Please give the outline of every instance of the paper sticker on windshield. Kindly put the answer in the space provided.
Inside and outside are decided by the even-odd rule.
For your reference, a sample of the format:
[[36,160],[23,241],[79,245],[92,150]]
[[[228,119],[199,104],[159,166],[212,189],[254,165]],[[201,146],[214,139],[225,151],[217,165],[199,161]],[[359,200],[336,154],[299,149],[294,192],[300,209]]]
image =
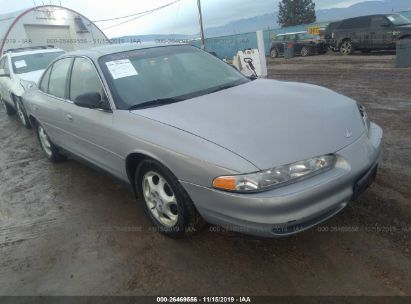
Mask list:
[[18,60],[20,61],[15,61],[14,64],[17,69],[23,68],[28,66],[27,65],[25,61],[26,60]]
[[127,77],[134,76],[138,75],[138,73],[132,64],[129,59],[121,59],[123,60],[118,60],[107,62],[106,64],[114,80],[115,79],[123,78]]

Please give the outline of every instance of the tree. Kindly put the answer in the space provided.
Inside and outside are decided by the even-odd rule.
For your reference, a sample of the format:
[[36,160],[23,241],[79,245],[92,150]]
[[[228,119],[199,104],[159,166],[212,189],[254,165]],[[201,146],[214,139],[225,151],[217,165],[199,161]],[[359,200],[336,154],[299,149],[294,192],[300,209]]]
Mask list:
[[281,0],[279,4],[278,24],[282,26],[282,27],[287,26],[291,26],[312,23],[316,21],[315,7],[315,3],[311,0]]

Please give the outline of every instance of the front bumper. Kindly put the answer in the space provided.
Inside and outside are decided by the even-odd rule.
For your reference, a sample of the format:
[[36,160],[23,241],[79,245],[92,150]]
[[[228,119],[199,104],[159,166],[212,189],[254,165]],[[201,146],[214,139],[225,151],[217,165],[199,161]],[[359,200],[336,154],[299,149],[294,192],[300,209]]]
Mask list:
[[371,123],[369,135],[365,133],[353,143],[336,153],[338,160],[334,169],[305,180],[266,192],[247,194],[230,193],[187,183],[183,181],[181,182],[193,201],[198,211],[207,222],[220,226],[231,231],[236,231],[247,234],[265,237],[277,237],[291,235],[308,229],[330,218],[339,212],[353,199],[354,187],[357,181],[380,162],[382,158],[383,132],[381,128],[375,124]]

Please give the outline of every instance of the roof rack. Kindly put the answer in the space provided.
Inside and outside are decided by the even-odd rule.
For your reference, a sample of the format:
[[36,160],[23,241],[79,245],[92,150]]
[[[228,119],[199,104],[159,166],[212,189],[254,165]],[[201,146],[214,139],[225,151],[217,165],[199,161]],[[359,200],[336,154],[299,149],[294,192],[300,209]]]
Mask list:
[[25,52],[23,51],[35,50],[48,49],[52,49],[56,48],[52,45],[45,45],[43,46],[36,46],[30,47],[16,48],[8,49],[3,53]]
[[290,35],[298,34],[309,33],[306,31],[300,31],[298,32],[292,32],[277,34],[277,36],[281,36]]

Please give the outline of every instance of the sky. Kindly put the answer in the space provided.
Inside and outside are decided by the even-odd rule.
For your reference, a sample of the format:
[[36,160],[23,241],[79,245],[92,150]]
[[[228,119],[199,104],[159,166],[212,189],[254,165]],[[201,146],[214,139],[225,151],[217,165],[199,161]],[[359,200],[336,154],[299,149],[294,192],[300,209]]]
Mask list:
[[[130,35],[159,34],[194,34],[199,32],[197,0],[180,0],[179,2],[149,15],[118,26],[110,27],[128,19],[96,23],[105,33],[109,38]],[[92,21],[113,18],[137,13],[155,8],[169,3],[176,0],[116,0],[112,1],[96,0],[20,0],[16,1],[0,0],[0,14],[11,12],[31,7],[35,4],[39,5],[46,4],[62,5],[72,9],[84,15]],[[278,0],[201,0],[205,28],[223,25],[234,20],[256,16],[278,10]],[[347,7],[353,4],[368,0],[315,0],[317,9],[341,7]]]

